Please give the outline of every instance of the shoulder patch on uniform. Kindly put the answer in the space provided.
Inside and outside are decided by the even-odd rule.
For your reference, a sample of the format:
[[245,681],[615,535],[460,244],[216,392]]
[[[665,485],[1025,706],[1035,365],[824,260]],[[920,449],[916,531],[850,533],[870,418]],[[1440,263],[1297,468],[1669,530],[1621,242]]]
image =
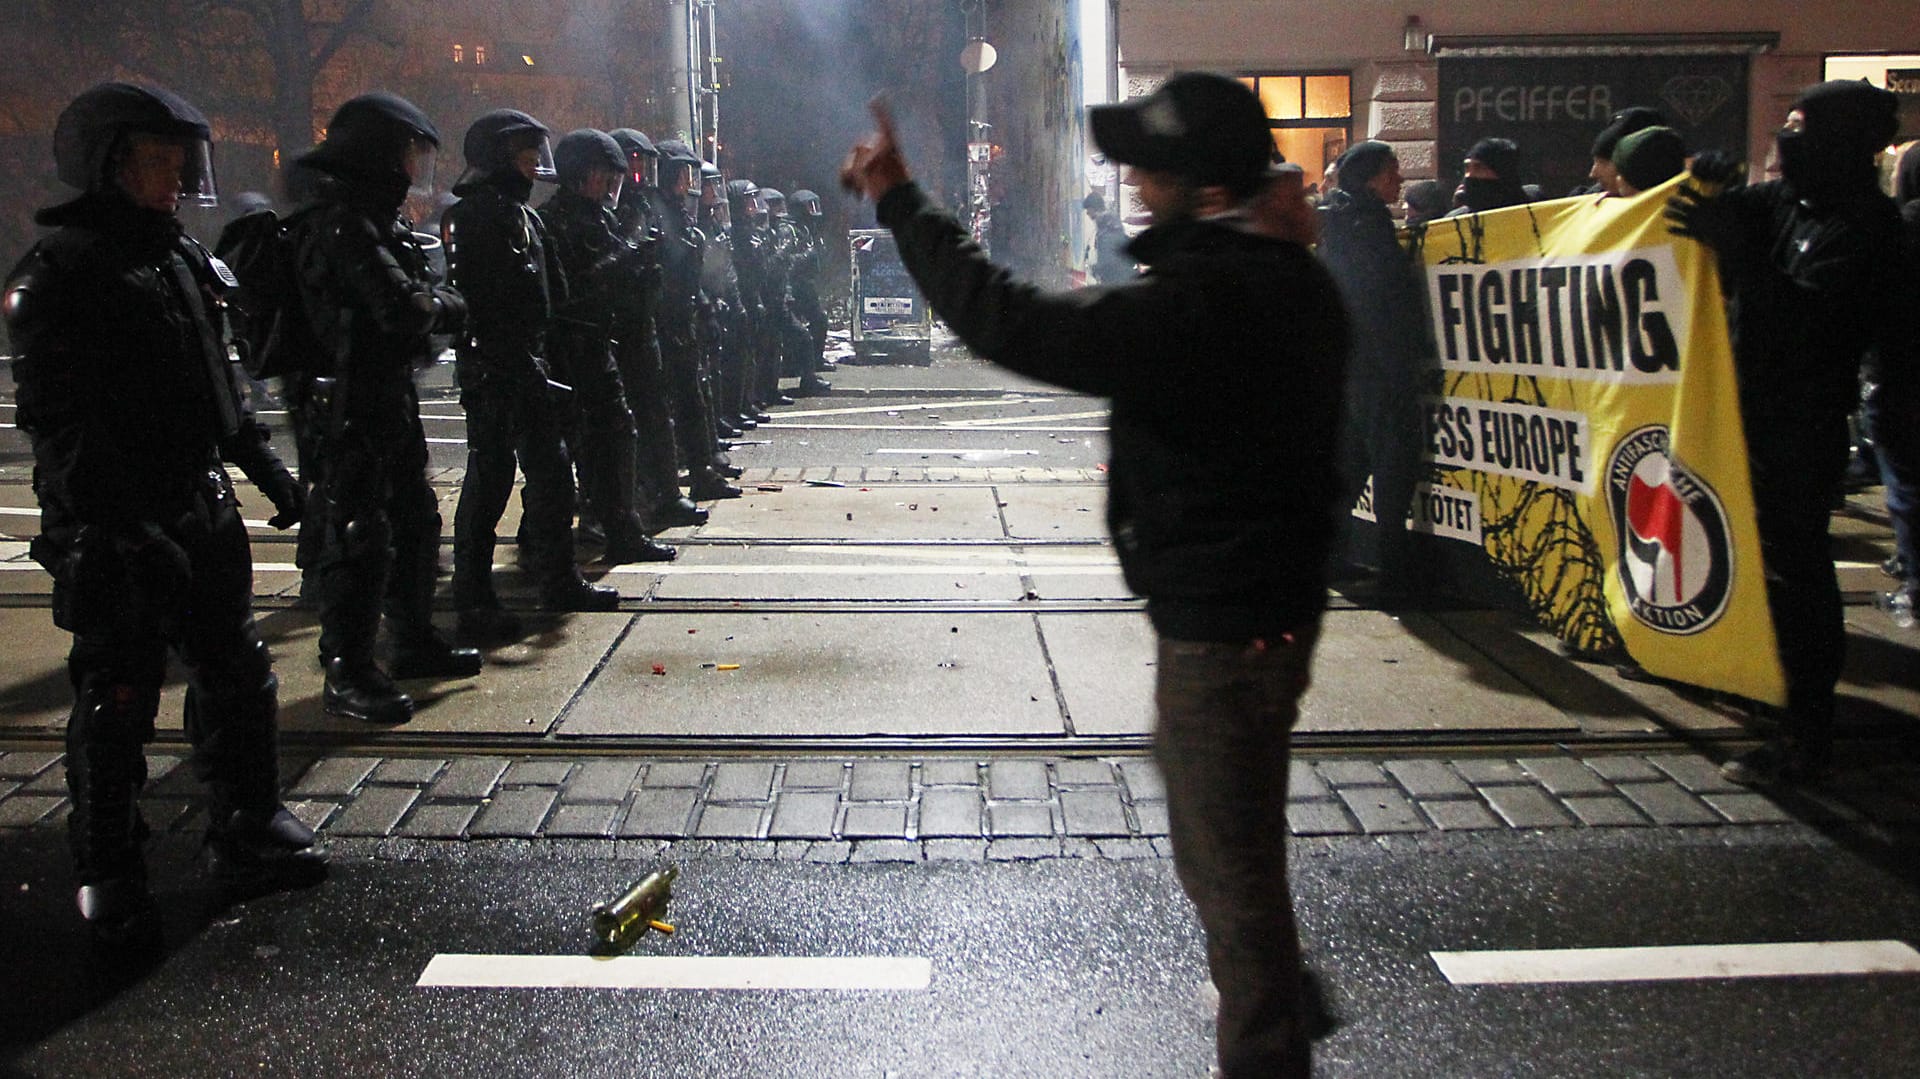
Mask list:
[[217,256],[207,255],[208,263],[215,276],[230,288],[239,288],[239,281],[227,263]]

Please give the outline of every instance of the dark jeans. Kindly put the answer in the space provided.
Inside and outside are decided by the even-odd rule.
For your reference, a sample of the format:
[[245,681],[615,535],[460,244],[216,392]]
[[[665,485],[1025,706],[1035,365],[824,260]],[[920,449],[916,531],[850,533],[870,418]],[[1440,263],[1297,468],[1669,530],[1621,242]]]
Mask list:
[[1209,967],[1220,997],[1217,1033],[1218,1056],[1224,1076],[1284,1079],[1309,1075],[1309,1043],[1302,1014],[1300,951],[1287,880],[1286,861],[1289,738],[1306,685],[1318,624],[1298,629],[1289,640],[1219,643],[1161,639],[1158,649],[1154,757],[1166,780],[1171,839],[1177,873],[1197,911],[1206,936]]
[[1849,433],[1844,420],[1826,423],[1764,417],[1748,425],[1750,470],[1768,601],[1788,692],[1785,733],[1819,751],[1831,744],[1836,688],[1844,665],[1845,639],[1843,604],[1832,556],[1829,531],[1832,509],[1839,497],[1849,454]]
[[1382,584],[1392,590],[1416,590],[1417,563],[1412,554],[1406,519],[1413,502],[1416,486],[1427,478],[1428,467],[1423,459],[1424,439],[1420,385],[1410,378],[1400,383],[1358,378],[1349,380],[1346,424],[1343,430],[1342,466],[1344,486],[1340,506],[1343,512],[1350,509],[1372,475],[1377,562]]

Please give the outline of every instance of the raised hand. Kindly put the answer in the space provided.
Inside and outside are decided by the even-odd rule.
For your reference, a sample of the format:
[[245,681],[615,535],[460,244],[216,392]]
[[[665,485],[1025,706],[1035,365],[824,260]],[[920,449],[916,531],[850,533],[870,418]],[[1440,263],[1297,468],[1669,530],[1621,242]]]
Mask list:
[[844,162],[840,174],[841,184],[846,190],[877,202],[887,192],[911,179],[910,171],[901,151],[891,112],[883,97],[875,97],[868,106],[875,120],[876,131],[856,144]]

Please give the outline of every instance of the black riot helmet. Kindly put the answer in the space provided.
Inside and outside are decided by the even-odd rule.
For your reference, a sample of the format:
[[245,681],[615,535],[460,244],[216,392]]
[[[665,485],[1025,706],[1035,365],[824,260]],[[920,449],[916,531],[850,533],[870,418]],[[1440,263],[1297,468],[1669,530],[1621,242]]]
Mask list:
[[684,179],[686,193],[697,194],[699,187],[699,170],[702,160],[683,140],[671,139],[657,143],[656,148],[660,154],[660,173],[657,186],[670,193],[677,191]]
[[210,127],[202,112],[170,91],[158,87],[112,82],[96,85],[75,98],[59,115],[54,132],[54,153],[57,177],[65,184],[90,193],[112,184],[122,155],[128,151],[138,135],[179,143],[186,151],[180,178],[180,198],[208,207],[217,203],[210,146]]
[[[465,194],[467,190],[486,182],[520,175],[514,162],[517,156],[530,150],[537,151],[533,179],[554,182],[556,175],[548,128],[529,115],[514,109],[498,109],[483,115],[470,126],[464,137],[462,146],[467,168],[454,188],[454,194]],[[531,180],[523,179],[526,191],[531,191]]]
[[627,156],[611,136],[597,129],[583,128],[569,132],[554,146],[553,155],[558,182],[571,189],[577,189],[595,169],[609,172],[624,180],[628,169]]
[[650,139],[641,131],[631,128],[618,128],[609,133],[625,154],[627,158],[631,183],[641,187],[658,187],[658,163],[660,154]]
[[821,200],[819,194],[807,189],[797,189],[788,200],[791,208],[797,211],[798,215],[810,219],[818,219],[824,216]]
[[787,203],[785,194],[779,190],[767,187],[761,187],[760,193],[770,217],[776,220],[785,219],[788,215]]
[[440,144],[439,132],[422,110],[404,98],[383,91],[352,97],[336,110],[326,129],[322,143],[298,159],[298,163],[390,195],[397,206],[410,188],[425,190],[432,186],[434,153]]
[[700,204],[704,220],[713,224],[717,229],[724,230],[731,226],[731,210],[726,181],[723,173],[717,166],[710,163],[702,163],[701,168]]
[[750,179],[736,179],[727,185],[728,195],[735,218],[750,225],[755,223],[752,218],[767,214],[767,207],[760,188]]

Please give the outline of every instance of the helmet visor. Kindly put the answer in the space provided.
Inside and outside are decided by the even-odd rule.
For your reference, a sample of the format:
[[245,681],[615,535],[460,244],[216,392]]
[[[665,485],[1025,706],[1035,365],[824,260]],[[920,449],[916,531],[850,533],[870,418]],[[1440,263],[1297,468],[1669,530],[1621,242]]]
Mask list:
[[414,139],[407,147],[404,166],[410,181],[409,194],[416,197],[424,197],[432,194],[435,188],[437,168],[437,145],[425,139]]
[[533,178],[543,182],[558,183],[558,176],[552,150],[551,140],[543,134],[538,145]]
[[659,159],[657,155],[635,152],[628,155],[632,182],[641,187],[657,187],[659,178]]
[[108,179],[118,185],[136,204],[164,212],[174,212],[182,202],[207,208],[218,204],[210,141],[190,135],[156,134],[136,131],[128,133],[110,159]]

